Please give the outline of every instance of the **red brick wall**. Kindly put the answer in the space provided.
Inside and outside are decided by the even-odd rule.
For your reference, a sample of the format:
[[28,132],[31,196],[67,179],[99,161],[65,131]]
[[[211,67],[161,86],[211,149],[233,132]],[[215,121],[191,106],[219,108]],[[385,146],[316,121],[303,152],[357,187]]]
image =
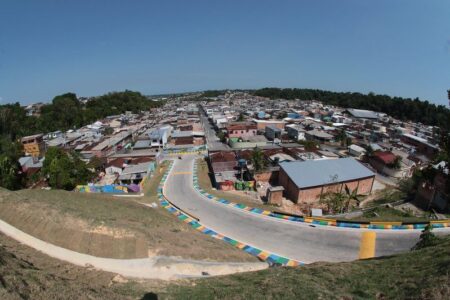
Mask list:
[[298,199],[299,195],[299,191],[297,187],[291,180],[287,175],[283,169],[280,169],[279,175],[278,178],[279,185],[283,186],[285,190],[284,195],[289,199],[296,203]]
[[373,185],[374,177],[366,179],[363,180],[360,180],[358,189],[358,193],[361,194],[366,194],[370,193]]

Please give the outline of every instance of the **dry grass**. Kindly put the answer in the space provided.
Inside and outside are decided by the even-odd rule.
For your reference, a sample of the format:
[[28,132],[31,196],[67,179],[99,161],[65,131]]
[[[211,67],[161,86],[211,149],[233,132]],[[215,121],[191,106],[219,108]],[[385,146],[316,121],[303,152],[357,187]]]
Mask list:
[[102,257],[121,258],[140,258],[152,255],[163,255],[176,256],[192,259],[201,259],[215,261],[258,261],[254,257],[221,241],[216,240],[193,229],[170,214],[163,207],[151,208],[141,204],[157,202],[156,190],[165,169],[159,171],[145,187],[146,196],[141,198],[119,198],[107,195],[93,194],[87,194],[57,190],[24,190],[13,192],[0,189],[0,218],[14,226],[36,237],[59,246],[76,251]]

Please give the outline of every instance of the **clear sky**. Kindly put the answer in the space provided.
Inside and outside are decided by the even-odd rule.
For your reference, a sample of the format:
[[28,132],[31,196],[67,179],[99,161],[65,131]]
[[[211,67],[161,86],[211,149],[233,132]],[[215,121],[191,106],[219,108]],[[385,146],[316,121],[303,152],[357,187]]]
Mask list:
[[82,96],[100,95],[109,91],[130,89],[149,94],[203,90],[207,89],[281,87],[317,88],[338,91],[372,92],[397,96],[416,97],[440,104],[448,104],[447,91],[450,87],[450,0],[361,0],[297,1],[281,0],[162,0],[158,1],[116,0],[0,0],[0,97],[2,103],[17,101],[24,103],[50,100],[56,95],[70,91]]

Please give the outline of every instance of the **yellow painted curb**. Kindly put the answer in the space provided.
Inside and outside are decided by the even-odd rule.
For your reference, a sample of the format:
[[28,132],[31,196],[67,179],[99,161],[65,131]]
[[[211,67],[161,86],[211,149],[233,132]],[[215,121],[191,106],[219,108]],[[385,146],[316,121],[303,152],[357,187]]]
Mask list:
[[373,231],[365,231],[367,232],[363,232],[361,237],[360,246],[359,259],[366,259],[371,258],[375,256],[376,237],[376,233]]

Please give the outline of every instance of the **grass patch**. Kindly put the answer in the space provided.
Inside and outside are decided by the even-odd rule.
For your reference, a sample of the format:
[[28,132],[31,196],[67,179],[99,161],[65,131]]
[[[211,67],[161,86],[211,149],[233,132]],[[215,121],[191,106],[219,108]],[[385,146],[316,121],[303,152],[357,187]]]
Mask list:
[[289,268],[275,268],[256,272],[239,274],[208,279],[192,281],[185,284],[169,286],[166,292],[160,295],[176,299],[448,299],[450,295],[450,240],[447,236],[438,245],[409,253],[389,257],[344,263],[317,263],[303,267]]
[[424,217],[419,217],[409,212],[402,211],[394,208],[384,207],[378,207],[374,209],[363,213],[363,216],[352,219],[352,221],[390,221],[413,222],[421,222],[428,221],[431,219]]

